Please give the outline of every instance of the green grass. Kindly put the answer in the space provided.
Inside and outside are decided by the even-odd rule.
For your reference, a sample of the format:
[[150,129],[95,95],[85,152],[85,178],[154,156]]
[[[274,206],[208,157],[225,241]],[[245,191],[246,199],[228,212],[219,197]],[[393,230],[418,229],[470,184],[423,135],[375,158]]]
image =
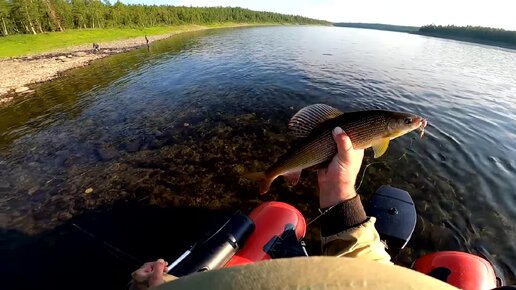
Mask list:
[[35,35],[23,34],[15,35],[4,37],[0,37],[0,58],[13,57],[38,54],[81,44],[90,44],[94,42],[98,43],[115,40],[119,40],[140,37],[147,35],[158,35],[207,29],[238,26],[242,26],[247,24],[229,23],[216,23],[204,25],[189,25],[143,28],[119,28],[67,30],[63,32],[54,32]]

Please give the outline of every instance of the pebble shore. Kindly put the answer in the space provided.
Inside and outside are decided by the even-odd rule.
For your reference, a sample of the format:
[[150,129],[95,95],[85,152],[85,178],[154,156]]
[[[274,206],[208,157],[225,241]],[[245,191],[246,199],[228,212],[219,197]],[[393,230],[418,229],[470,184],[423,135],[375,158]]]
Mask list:
[[[142,37],[99,43],[99,49],[93,49],[92,43],[75,46],[49,52],[42,54],[4,59],[0,59],[0,65],[2,76],[0,79],[0,105],[6,105],[18,97],[31,94],[33,92],[32,85],[51,80],[58,77],[67,70],[87,65],[93,61],[107,56],[127,51],[147,45],[146,39],[143,35]],[[167,38],[183,32],[177,31],[172,33],[160,35],[148,36],[149,44],[155,41]],[[207,29],[206,27],[200,26],[190,31]]]

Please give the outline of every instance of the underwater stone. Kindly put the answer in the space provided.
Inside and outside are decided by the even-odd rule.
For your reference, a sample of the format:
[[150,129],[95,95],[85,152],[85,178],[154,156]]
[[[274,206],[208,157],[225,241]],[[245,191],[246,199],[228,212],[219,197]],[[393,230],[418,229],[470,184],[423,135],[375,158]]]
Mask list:
[[118,152],[113,146],[109,145],[105,145],[100,148],[95,149],[96,154],[100,161],[109,161],[119,156]]
[[127,152],[136,152],[140,149],[141,145],[141,140],[137,138],[137,139],[130,140],[126,142],[124,146]]

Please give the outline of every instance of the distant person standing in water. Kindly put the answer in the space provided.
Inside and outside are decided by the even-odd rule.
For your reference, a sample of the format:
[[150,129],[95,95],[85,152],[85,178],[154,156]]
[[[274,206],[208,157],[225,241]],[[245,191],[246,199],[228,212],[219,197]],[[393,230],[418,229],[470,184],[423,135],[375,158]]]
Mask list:
[[321,237],[323,254],[334,258],[311,257],[271,260],[250,265],[210,271],[177,278],[167,274],[167,263],[162,259],[145,264],[133,273],[132,289],[146,289],[165,284],[159,289],[297,289],[301,288],[328,289],[457,289],[450,285],[412,270],[393,265],[374,225],[375,217],[367,217],[359,196],[355,190],[355,183],[364,155],[364,150],[353,150],[351,140],[340,127],[333,129],[333,138],[337,145],[338,151],[327,168],[318,170],[318,183],[320,194],[319,206],[324,213],[321,218]]

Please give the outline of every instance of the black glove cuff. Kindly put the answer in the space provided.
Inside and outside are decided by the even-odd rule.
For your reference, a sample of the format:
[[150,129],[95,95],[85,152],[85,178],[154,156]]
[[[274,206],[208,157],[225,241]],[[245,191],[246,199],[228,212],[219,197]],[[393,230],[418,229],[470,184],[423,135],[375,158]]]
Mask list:
[[[321,217],[321,235],[325,237],[336,234],[343,231],[360,225],[367,221],[368,219],[358,194],[353,198],[345,201],[338,204],[332,208]],[[321,209],[323,213],[329,208],[324,209]]]

